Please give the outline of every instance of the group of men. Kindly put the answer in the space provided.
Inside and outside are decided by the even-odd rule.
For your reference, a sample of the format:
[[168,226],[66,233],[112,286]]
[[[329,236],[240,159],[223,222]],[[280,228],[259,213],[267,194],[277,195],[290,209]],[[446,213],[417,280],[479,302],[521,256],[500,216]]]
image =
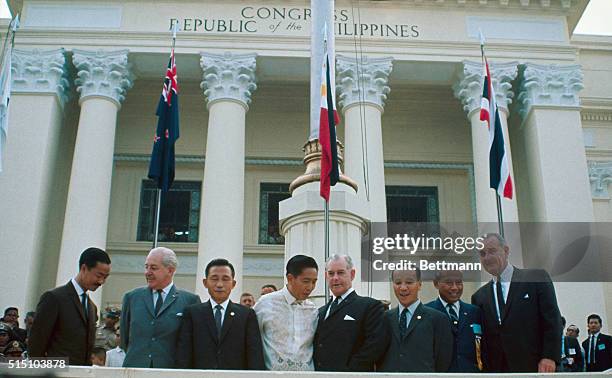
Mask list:
[[[211,298],[202,304],[198,296],[175,286],[173,278],[179,264],[175,252],[166,248],[154,248],[145,260],[146,286],[132,290],[124,296],[120,322],[121,346],[125,352],[124,367],[222,369],[420,372],[552,372],[563,369],[571,355],[580,353],[562,334],[563,328],[553,285],[548,274],[542,270],[519,269],[508,263],[509,248],[504,239],[496,234],[487,234],[480,255],[482,267],[494,277],[472,296],[472,305],[461,301],[463,282],[461,273],[454,271],[437,272],[434,282],[440,297],[425,305],[418,295],[422,285],[420,270],[393,271],[390,278],[399,305],[387,311],[379,300],[359,295],[352,286],[357,271],[348,255],[332,255],[325,263],[325,276],[332,298],[320,309],[308,298],[316,287],[319,267],[311,256],[295,255],[286,264],[286,286],[262,296],[252,308],[230,301],[230,294],[236,284],[234,267],[226,259],[214,259],[206,266],[203,284]],[[36,314],[45,314],[35,318],[30,339],[30,356],[68,356],[71,364],[87,365],[95,336],[95,305],[86,294],[104,283],[110,272],[110,259],[104,251],[92,247],[81,254],[79,274],[65,285],[43,293]],[[610,337],[595,331],[583,344],[588,371],[604,370],[612,367]]]

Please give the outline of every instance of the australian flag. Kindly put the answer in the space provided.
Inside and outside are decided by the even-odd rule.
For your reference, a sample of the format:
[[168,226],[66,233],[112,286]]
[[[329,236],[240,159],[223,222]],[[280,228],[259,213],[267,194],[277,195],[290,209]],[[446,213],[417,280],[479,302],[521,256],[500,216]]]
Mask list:
[[171,53],[162,91],[156,113],[158,117],[158,123],[154,139],[153,149],[149,168],[148,177],[156,181],[158,188],[165,192],[169,190],[174,180],[175,174],[175,143],[179,136],[179,120],[178,97],[177,71],[175,61],[174,48]]

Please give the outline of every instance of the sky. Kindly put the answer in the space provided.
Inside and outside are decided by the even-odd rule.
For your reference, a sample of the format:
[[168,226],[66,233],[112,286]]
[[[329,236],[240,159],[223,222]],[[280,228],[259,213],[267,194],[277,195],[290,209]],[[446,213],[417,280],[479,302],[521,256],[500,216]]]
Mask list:
[[[588,34],[607,35],[612,36],[612,23],[610,19],[612,18],[612,0],[591,0],[587,8],[575,30],[575,33],[580,34]],[[0,0],[0,18],[9,18],[10,14],[5,0]]]

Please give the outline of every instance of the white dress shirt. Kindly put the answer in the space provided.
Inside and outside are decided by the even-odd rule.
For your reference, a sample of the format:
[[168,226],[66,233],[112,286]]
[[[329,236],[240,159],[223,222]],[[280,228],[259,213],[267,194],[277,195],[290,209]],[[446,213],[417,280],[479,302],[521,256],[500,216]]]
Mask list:
[[[459,301],[457,301],[452,304],[451,303],[451,307],[455,310],[458,320],[460,317],[460,305]],[[450,316],[449,308],[448,307],[448,303],[439,296],[439,299],[448,315]]]
[[[71,281],[75,289],[78,296],[79,302],[82,302],[82,296],[84,292],[86,295],[86,292],[78,283],[75,278],[72,278]],[[88,312],[88,307],[89,303],[87,301],[86,304],[86,308]]]
[[[350,287],[345,293],[341,295],[337,305],[338,305],[344,301],[348,295],[350,295],[354,290],[354,288]],[[327,309],[325,317],[326,320],[328,318],[331,308],[331,304],[330,304]],[[336,297],[334,297],[331,302],[335,301],[336,299]]]
[[[173,283],[172,281],[169,285],[162,289],[162,303],[165,302],[166,298],[170,291],[173,285]],[[157,290],[152,290],[153,296],[153,308],[155,308],[159,294],[158,295]]]
[[[500,276],[502,289],[502,294],[506,305],[508,301],[508,296],[511,280],[513,274],[514,268],[511,264],[507,264],[506,268],[502,272]],[[497,277],[493,277],[493,285],[492,283],[493,291],[493,295],[495,303],[496,313],[497,311],[498,320],[501,325],[501,314],[499,314],[499,306],[497,298],[497,286],[496,288],[497,281]]]
[[[406,308],[408,309],[406,316],[407,318],[405,327],[407,328],[417,308],[421,302],[420,299],[418,299]],[[401,314],[406,307],[405,307],[400,303],[399,302],[398,309],[398,322],[401,321]]]
[[[221,313],[221,325],[223,325],[223,323],[228,305],[229,302],[229,298],[224,301],[224,302],[220,304],[222,306]],[[215,307],[219,304],[211,298],[210,297],[210,301],[212,309],[213,319],[216,311]]]
[[296,300],[285,286],[284,288],[261,297],[254,307],[258,321],[262,339],[265,365],[268,370],[313,371],[314,367],[312,356],[314,336],[318,319],[318,310],[314,303],[307,299],[302,301]]
[[122,367],[125,357],[125,352],[119,347],[121,346],[117,346],[116,348],[106,351],[106,357],[105,366],[108,367]]

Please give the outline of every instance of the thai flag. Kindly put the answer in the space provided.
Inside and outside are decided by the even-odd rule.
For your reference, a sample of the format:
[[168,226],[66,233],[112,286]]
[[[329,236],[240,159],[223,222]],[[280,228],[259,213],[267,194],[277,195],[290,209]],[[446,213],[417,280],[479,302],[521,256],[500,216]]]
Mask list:
[[[489,134],[489,153],[490,175],[490,188],[495,189],[499,195],[512,200],[513,194],[513,187],[503,133],[501,121],[493,87],[488,62],[483,53],[483,75],[484,79],[481,103],[480,120],[487,122]],[[490,121],[493,116],[493,122]]]
[[335,105],[334,94],[334,81],[331,79],[332,75],[333,65],[330,65],[329,56],[325,51],[322,68],[321,83],[321,103],[319,133],[319,142],[321,146],[321,165],[320,188],[320,195],[329,203],[330,187],[335,185],[339,179],[339,172],[337,146],[336,131],[336,126],[340,121]]

